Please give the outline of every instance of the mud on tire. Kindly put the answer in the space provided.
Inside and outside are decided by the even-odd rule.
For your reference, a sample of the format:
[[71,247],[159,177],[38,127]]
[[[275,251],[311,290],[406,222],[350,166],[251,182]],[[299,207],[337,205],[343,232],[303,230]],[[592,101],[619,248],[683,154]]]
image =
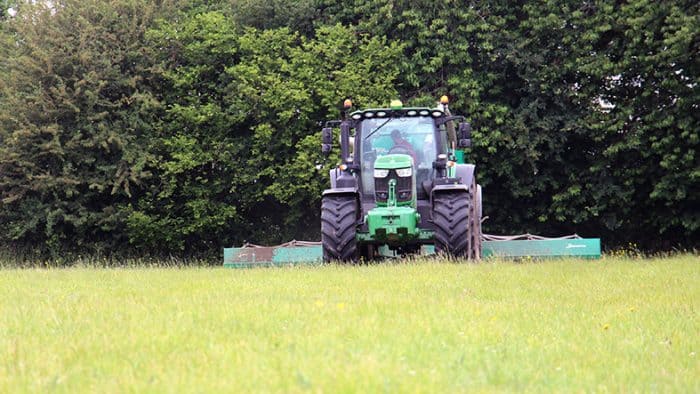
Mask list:
[[329,195],[323,197],[321,211],[321,237],[324,262],[334,261],[349,262],[356,262],[358,259],[358,253],[356,237],[357,207],[357,201],[355,197],[351,195]]

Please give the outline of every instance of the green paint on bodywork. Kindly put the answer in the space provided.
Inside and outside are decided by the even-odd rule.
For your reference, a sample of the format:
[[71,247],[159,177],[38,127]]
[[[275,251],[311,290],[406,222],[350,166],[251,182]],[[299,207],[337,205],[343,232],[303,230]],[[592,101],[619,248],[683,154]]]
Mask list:
[[450,178],[456,178],[456,166],[448,166],[447,169],[447,177]]
[[388,197],[386,202],[377,202],[377,207],[370,210],[365,217],[369,232],[369,240],[376,242],[406,243],[417,238],[420,233],[418,226],[421,218],[416,209],[416,191],[415,170],[413,160],[410,155],[400,154],[392,154],[376,158],[374,170],[386,170],[411,169],[411,200],[402,202],[397,201],[396,179],[389,179],[388,184]]
[[[404,154],[389,154],[376,159],[374,163],[374,170],[394,170],[406,168],[411,168],[411,195],[412,197],[410,201],[398,202],[396,198],[396,191],[394,186],[394,190],[393,201],[391,197],[391,186],[389,191],[390,196],[387,198],[387,202],[376,202],[378,207],[404,206],[417,207],[416,184],[416,170],[411,156]],[[390,179],[390,183],[396,184],[396,181]]]
[[[431,230],[420,229],[419,227],[417,235],[413,240],[417,242],[424,241],[419,243],[431,242],[434,236],[434,232]],[[371,235],[367,232],[358,232],[356,235],[356,239],[360,242],[367,242],[372,243],[374,240]],[[423,245],[424,248],[428,247],[428,250],[432,251],[433,245]],[[427,254],[431,254],[435,252],[431,252]]]
[[[378,207],[369,211],[365,218],[368,226],[369,236],[366,240],[396,243],[404,243],[418,238],[420,234],[420,230],[418,224],[420,220],[420,216],[414,208],[410,207]],[[358,232],[358,240],[363,239]]]
[[546,257],[562,257],[569,256],[595,259],[601,257],[600,239],[596,238],[582,239],[567,239],[533,240],[493,241],[484,241],[482,244],[482,255],[485,257],[535,257],[539,258]]
[[376,169],[395,169],[408,168],[412,167],[412,160],[411,156],[404,154],[390,154],[379,157],[375,160],[374,167]]
[[466,156],[464,151],[462,150],[457,150],[454,152],[456,163],[461,164],[466,164]]
[[396,207],[397,205],[396,190],[396,181],[395,179],[391,179],[388,184],[389,188],[388,192],[388,196],[386,206],[389,207]]

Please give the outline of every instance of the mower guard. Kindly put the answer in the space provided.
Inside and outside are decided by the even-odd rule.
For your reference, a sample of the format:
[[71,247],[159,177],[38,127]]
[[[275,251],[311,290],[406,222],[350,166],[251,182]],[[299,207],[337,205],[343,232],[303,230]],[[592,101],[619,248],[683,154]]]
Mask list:
[[270,267],[296,265],[304,264],[307,265],[317,265],[322,263],[322,248],[320,242],[316,242],[298,241],[294,240],[284,244],[275,246],[262,246],[250,244],[246,244],[239,248],[224,248],[224,267],[235,268]]
[[[497,236],[484,234],[482,244],[482,257],[487,258],[493,257],[500,258],[524,258],[529,259],[574,257],[586,259],[598,259],[601,255],[600,238],[582,238],[576,235],[554,238],[549,238],[528,234],[513,236]],[[320,242],[292,241],[281,245],[273,246],[262,246],[247,244],[240,248],[224,248],[224,267],[235,268],[270,267],[301,265],[322,265],[322,247]],[[430,245],[424,245],[421,249],[423,255],[434,255],[434,248]]]

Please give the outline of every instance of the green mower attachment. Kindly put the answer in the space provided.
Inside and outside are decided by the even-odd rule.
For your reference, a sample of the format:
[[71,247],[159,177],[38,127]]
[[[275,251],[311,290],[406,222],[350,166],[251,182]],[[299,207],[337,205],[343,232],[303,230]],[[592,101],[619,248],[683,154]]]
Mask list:
[[251,244],[246,244],[238,248],[224,248],[224,267],[233,268],[274,267],[296,265],[302,264],[307,265],[314,265],[322,263],[322,252],[320,242],[298,241],[294,240],[284,244],[273,246],[262,246]]
[[[600,238],[582,238],[576,235],[554,238],[549,238],[528,234],[513,236],[499,236],[484,234],[482,244],[482,256],[486,259],[492,258],[535,259],[573,257],[585,259],[597,259],[601,257]],[[231,268],[274,267],[298,265],[317,265],[322,264],[322,247],[320,242],[292,241],[282,245],[267,247],[247,244],[239,248],[224,248],[224,266]],[[433,245],[425,245],[421,250],[420,255],[429,256],[435,253]],[[399,257],[392,254],[389,249],[380,249],[380,255],[386,258]]]

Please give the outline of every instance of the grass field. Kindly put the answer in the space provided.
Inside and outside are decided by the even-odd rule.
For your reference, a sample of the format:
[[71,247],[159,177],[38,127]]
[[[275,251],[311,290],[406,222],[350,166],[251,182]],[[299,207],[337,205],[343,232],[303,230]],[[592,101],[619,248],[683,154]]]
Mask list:
[[232,270],[217,268],[93,268],[0,270],[0,392],[47,391],[69,392],[268,391],[378,392],[551,391],[626,391],[700,392],[700,257],[685,254],[674,258],[642,260],[608,258],[598,261],[563,260],[534,263],[488,262],[464,265],[432,261],[352,267],[336,266],[272,269]]

